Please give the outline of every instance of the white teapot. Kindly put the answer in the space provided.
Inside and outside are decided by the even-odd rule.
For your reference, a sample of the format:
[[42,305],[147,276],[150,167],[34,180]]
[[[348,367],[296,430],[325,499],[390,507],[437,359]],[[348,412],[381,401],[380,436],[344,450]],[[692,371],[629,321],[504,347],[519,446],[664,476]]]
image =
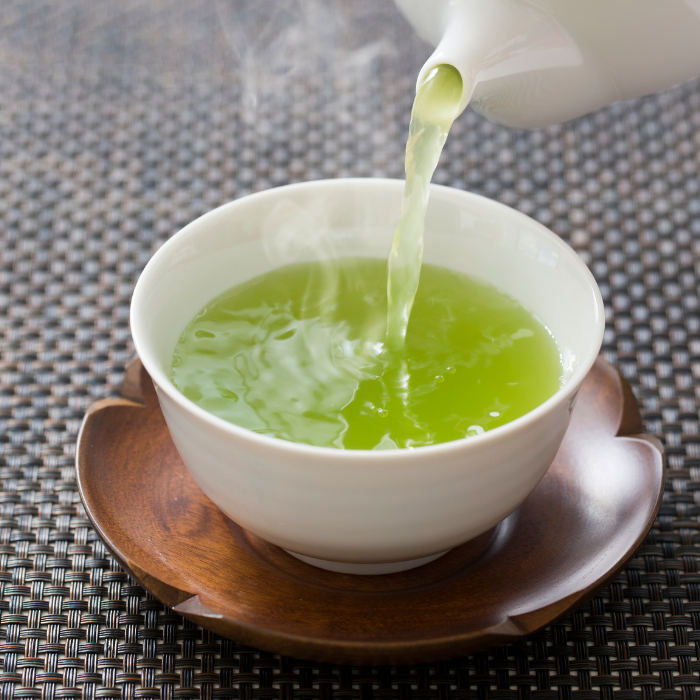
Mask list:
[[700,0],[394,0],[421,37],[437,47],[419,73],[419,86],[429,71],[439,64],[451,64],[461,72],[464,85],[460,112],[470,103],[474,109],[493,121],[516,127],[542,127],[572,119],[618,100],[640,96],[670,87],[700,74]]

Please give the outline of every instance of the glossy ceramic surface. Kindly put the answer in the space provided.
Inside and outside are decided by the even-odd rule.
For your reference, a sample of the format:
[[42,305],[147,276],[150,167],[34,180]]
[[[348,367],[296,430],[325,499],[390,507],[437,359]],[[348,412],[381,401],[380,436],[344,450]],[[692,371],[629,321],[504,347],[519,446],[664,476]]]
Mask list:
[[[181,395],[167,377],[175,341],[187,323],[205,303],[231,286],[280,265],[294,261],[343,256],[387,257],[404,182],[366,179],[311,182],[252,195],[214,210],[184,228],[160,249],[146,267],[136,287],[132,304],[131,328],[138,353],[155,384],[163,413],[178,451],[197,484],[219,508],[242,527],[269,542],[332,567],[342,564],[379,565],[403,562],[403,569],[418,564],[414,560],[444,552],[489,530],[518,507],[545,474],[566,432],[577,390],[597,356],[604,328],[602,301],[594,279],[577,255],[558,237],[533,220],[501,204],[465,192],[433,186],[426,222],[425,261],[478,276],[518,299],[541,319],[557,340],[570,375],[562,389],[535,410],[510,423],[473,438],[412,450],[372,451],[338,450],[300,445],[253,433],[209,414]],[[385,569],[360,567],[362,573],[381,573]]]
[[420,36],[437,48],[420,71],[418,85],[434,66],[444,63],[454,65],[461,72],[465,86],[461,109],[471,100],[472,107],[494,121],[511,126],[540,127],[565,121],[592,111],[615,101],[643,95],[669,88],[700,73],[700,0],[587,0],[580,2],[568,0],[394,0]]

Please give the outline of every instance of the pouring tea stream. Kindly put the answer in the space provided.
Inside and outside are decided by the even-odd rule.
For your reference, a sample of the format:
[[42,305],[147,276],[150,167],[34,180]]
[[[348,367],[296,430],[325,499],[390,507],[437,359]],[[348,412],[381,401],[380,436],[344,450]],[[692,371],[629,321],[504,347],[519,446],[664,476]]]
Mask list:
[[420,276],[423,245],[423,230],[430,183],[452,123],[468,104],[489,118],[510,126],[540,127],[570,119],[617,100],[649,93],[688,79],[700,71],[700,0],[615,0],[587,0],[583,2],[557,0],[395,0],[421,37],[438,46],[419,72],[406,149],[406,181],[399,222],[395,232],[388,267],[387,347],[392,351],[402,349]]

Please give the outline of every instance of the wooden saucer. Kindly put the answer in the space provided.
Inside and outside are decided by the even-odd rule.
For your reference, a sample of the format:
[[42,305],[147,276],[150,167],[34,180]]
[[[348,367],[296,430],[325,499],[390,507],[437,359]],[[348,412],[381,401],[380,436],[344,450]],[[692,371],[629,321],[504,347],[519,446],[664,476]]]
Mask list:
[[169,436],[150,378],[137,359],[128,369],[120,399],[101,400],[88,410],[79,436],[77,466],[80,490],[88,516],[112,553],[141,584],[178,613],[222,635],[270,651],[314,660],[361,664],[412,663],[465,654],[515,640],[549,624],[582,603],[608,582],[637,548],[652,525],[660,503],[663,483],[663,450],[656,439],[642,434],[641,416],[630,388],[614,368],[599,358],[583,385],[568,433],[552,467],[525,503],[498,527],[429,564],[407,572],[381,576],[354,576],[329,572],[307,565],[235,525],[212,504],[190,478]]

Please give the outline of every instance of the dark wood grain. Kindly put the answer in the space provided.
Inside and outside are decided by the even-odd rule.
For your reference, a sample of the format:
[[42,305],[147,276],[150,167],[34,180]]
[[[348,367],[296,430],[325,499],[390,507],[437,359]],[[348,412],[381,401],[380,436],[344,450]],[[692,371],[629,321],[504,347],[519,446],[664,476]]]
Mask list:
[[149,377],[137,360],[128,368],[122,398],[97,402],[87,413],[79,436],[77,466],[80,489],[86,511],[106,545],[131,574],[159,599],[190,619],[218,633],[267,650],[310,659],[354,663],[409,663],[465,654],[514,640],[547,625],[587,599],[615,574],[642,541],[657,513],[663,486],[663,459],[659,441],[642,434],[642,423],[634,395],[616,370],[599,359],[582,386],[570,428],[550,470],[526,502],[497,528],[428,565],[402,573],[370,577],[339,574],[309,566],[247,532],[225,517],[201,492],[187,472],[171,440]]

